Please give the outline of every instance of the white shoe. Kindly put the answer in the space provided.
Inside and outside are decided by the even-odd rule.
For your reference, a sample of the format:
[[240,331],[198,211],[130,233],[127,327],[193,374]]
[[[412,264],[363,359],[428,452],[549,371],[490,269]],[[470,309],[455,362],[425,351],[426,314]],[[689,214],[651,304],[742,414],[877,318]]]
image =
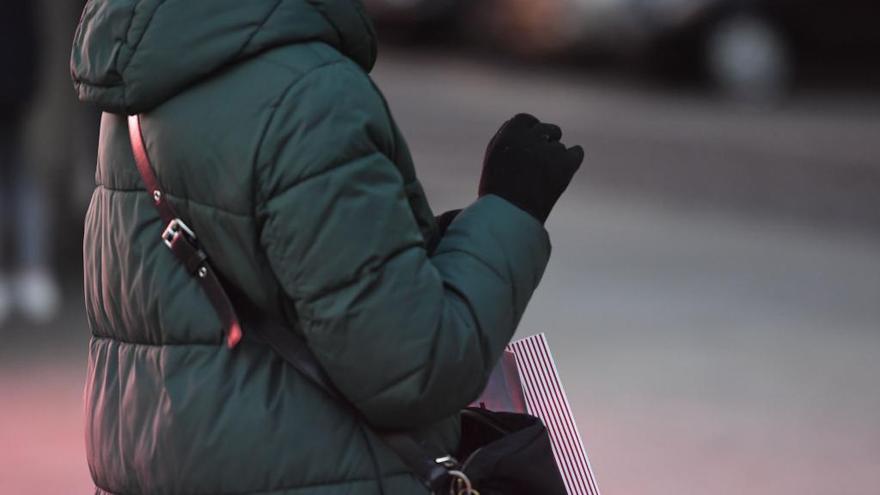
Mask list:
[[12,291],[11,290],[8,281],[4,276],[0,276],[0,326],[1,328],[11,315],[13,307]]
[[32,269],[22,273],[16,282],[16,301],[18,308],[22,313],[24,317],[36,323],[46,323],[52,320],[59,311],[61,303],[61,291],[56,281],[46,269]]

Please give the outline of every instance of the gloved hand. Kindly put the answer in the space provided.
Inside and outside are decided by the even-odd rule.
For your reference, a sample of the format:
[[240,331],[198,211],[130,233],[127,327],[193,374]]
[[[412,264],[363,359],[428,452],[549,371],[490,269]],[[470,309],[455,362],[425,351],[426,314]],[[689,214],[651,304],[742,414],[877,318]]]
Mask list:
[[479,197],[494,193],[532,215],[543,224],[557,201],[570,182],[584,158],[584,150],[579,146],[568,148],[560,142],[562,131],[558,126],[541,122],[533,116],[526,114],[518,114],[504,124],[488,144],[479,187]]

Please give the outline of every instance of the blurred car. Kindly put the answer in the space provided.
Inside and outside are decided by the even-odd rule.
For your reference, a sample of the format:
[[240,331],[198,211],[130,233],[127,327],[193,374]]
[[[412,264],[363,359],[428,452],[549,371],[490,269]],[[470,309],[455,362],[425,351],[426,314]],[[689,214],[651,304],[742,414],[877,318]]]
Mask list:
[[721,87],[738,98],[771,98],[786,89],[800,64],[819,58],[834,60],[876,57],[876,49],[880,47],[880,3],[875,0],[840,0],[834,1],[802,0],[366,0],[367,8],[380,24],[392,24],[396,27],[443,23],[451,31],[463,30],[474,43],[491,45],[498,50],[526,57],[541,57],[564,54],[623,57],[637,57],[641,61],[657,65],[676,63],[702,69]]
[[497,46],[526,55],[545,55],[555,52],[584,52],[595,55],[638,56],[653,63],[675,59],[704,69],[717,84],[733,95],[744,98],[763,98],[775,96],[787,87],[796,68],[802,63],[817,60],[871,60],[880,46],[880,3],[875,0],[839,0],[835,1],[801,0],[484,0],[486,14],[476,25],[488,27],[483,33],[493,37]]

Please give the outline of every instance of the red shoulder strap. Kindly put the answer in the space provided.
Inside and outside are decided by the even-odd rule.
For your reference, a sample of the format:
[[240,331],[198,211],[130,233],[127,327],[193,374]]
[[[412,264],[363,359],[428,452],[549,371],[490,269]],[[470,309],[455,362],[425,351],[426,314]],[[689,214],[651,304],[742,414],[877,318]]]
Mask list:
[[227,346],[231,349],[235,347],[242,338],[241,326],[233,306],[215,271],[211,266],[206,254],[199,245],[195,233],[178,216],[172,206],[166,199],[150,161],[142,134],[139,115],[128,116],[128,123],[131,146],[137,167],[148,193],[165,226],[161,234],[161,239],[190,274],[196,277],[222,322]]

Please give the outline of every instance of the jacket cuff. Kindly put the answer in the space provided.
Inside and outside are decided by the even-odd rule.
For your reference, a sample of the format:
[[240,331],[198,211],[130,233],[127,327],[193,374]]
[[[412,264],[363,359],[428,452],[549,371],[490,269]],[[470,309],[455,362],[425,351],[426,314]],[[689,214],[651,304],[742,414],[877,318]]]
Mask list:
[[529,299],[542,278],[551,253],[551,245],[548,233],[542,224],[530,214],[498,196],[489,194],[482,197],[461,212],[452,223],[439,245],[435,254],[450,250],[466,251],[489,266],[510,285],[514,293],[514,309],[518,319],[524,311]]

